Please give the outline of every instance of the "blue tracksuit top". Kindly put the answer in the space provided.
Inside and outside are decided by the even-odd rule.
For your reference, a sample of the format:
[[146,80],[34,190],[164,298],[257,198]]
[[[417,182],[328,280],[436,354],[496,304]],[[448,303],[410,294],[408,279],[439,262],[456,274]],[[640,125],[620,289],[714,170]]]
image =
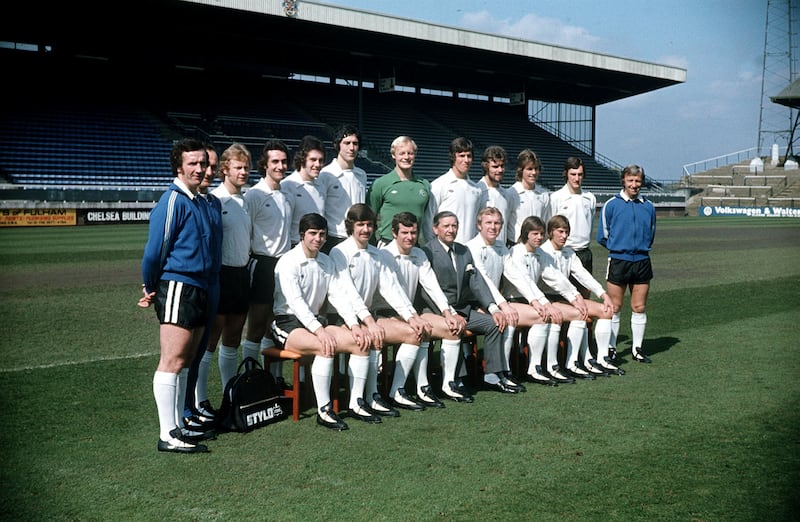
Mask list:
[[654,204],[641,195],[636,199],[631,200],[624,198],[621,192],[605,202],[600,213],[596,237],[597,242],[609,250],[609,258],[631,261],[640,261],[649,257],[649,252],[652,246],[656,229],[656,216]]
[[212,254],[213,240],[207,209],[200,205],[208,205],[197,196],[192,198],[176,184],[172,183],[167,191],[163,194],[150,214],[149,233],[142,261],[142,276],[147,292],[155,291],[160,280],[169,280],[183,282],[206,290],[213,270],[214,259]]

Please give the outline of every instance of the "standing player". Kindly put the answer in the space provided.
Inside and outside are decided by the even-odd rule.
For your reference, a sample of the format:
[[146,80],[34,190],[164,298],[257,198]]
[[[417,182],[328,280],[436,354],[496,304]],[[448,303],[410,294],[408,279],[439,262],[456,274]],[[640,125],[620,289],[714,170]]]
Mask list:
[[295,171],[288,175],[282,185],[282,189],[292,201],[293,209],[290,228],[292,247],[299,242],[298,227],[301,217],[310,213],[317,213],[324,216],[325,210],[324,198],[326,192],[323,184],[319,179],[325,157],[325,150],[322,141],[313,136],[304,136],[294,156],[294,165]]
[[248,269],[252,226],[251,219],[246,210],[242,190],[248,181],[252,159],[249,150],[243,144],[235,143],[223,151],[220,161],[222,183],[211,192],[219,200],[222,210],[222,247],[221,268],[219,280],[220,295],[212,330],[200,366],[195,393],[199,408],[208,409],[208,378],[210,363],[217,349],[217,343],[221,340],[220,349],[225,351],[225,357],[217,356],[220,366],[221,379],[224,384],[234,377],[237,367],[227,363],[231,353],[235,362],[249,306],[250,277]]
[[508,239],[511,243],[520,237],[522,224],[528,216],[536,216],[546,223],[551,215],[550,206],[550,192],[537,182],[542,169],[542,165],[536,153],[529,149],[525,149],[518,154],[516,164],[515,177],[516,181],[507,192],[509,199],[509,206],[516,211],[513,219],[507,217],[508,227]]
[[207,320],[208,308],[207,290],[213,267],[210,220],[198,197],[198,188],[204,177],[208,161],[208,155],[202,142],[184,138],[173,145],[170,158],[172,169],[176,176],[169,188],[161,197],[151,213],[148,238],[142,259],[143,295],[138,306],[147,307],[154,303],[160,326],[160,359],[153,378],[153,390],[159,417],[160,435],[157,447],[159,451],[186,453],[207,452],[208,448],[183,427],[183,416],[188,368],[194,356]]
[[368,197],[368,204],[378,215],[378,227],[375,234],[377,245],[380,247],[392,241],[391,228],[392,219],[395,214],[406,211],[414,214],[420,223],[424,223],[430,197],[430,184],[426,179],[415,176],[412,170],[417,152],[417,145],[412,139],[406,136],[399,136],[391,143],[391,153],[395,163],[395,169],[374,181],[369,190]]
[[[582,190],[582,186],[585,176],[583,161],[577,157],[569,157],[565,163],[563,174],[565,185],[560,189],[552,193],[550,197],[551,216],[562,215],[569,221],[570,230],[566,245],[573,250],[584,267],[590,274],[593,270],[592,252],[589,247],[591,238],[593,217],[596,211],[596,198],[591,192]],[[591,292],[578,281],[573,278],[572,282],[580,290],[583,297],[588,298]]]
[[431,198],[426,214],[427,219],[425,232],[428,237],[433,237],[432,228],[432,217],[442,211],[450,211],[458,217],[459,226],[456,241],[463,244],[476,235],[475,225],[478,211],[486,205],[486,195],[478,184],[469,179],[469,170],[473,161],[473,145],[471,141],[463,137],[453,139],[449,147],[449,156],[451,168],[431,183]]
[[656,212],[653,204],[639,193],[645,180],[644,170],[637,165],[628,165],[621,173],[622,189],[620,193],[605,202],[602,208],[597,233],[597,241],[609,251],[607,274],[607,285],[608,293],[614,305],[614,315],[612,319],[612,334],[609,358],[614,361],[616,353],[616,343],[620,320],[620,311],[623,303],[626,287],[630,289],[632,345],[632,356],[634,360],[644,363],[650,363],[651,359],[641,350],[647,321],[646,310],[646,303],[653,274],[649,255],[654,239],[656,227]]
[[[244,197],[247,211],[251,219],[252,229],[249,266],[251,281],[249,309],[247,323],[246,337],[242,344],[242,356],[260,360],[262,349],[275,345],[268,330],[273,318],[273,299],[275,283],[274,273],[279,258],[290,249],[290,226],[292,219],[292,199],[280,189],[288,166],[288,147],[280,140],[268,140],[264,146],[257,167],[263,178],[247,191]],[[218,357],[221,373],[228,375],[237,370],[237,350],[222,346]],[[280,385],[285,387],[282,376],[282,363],[277,362],[270,365],[270,370]]]
[[502,186],[507,158],[506,150],[499,146],[490,146],[485,149],[481,161],[481,166],[484,176],[479,180],[478,185],[484,193],[483,198],[488,206],[499,209],[505,225],[498,235],[497,240],[504,245],[514,241],[514,226],[516,222],[517,208],[517,202],[515,196],[510,194],[511,190]]
[[361,137],[357,128],[349,125],[344,125],[335,131],[333,145],[337,155],[321,172],[320,179],[325,189],[325,217],[329,225],[328,237],[322,251],[327,254],[335,246],[346,239],[347,233],[345,222],[345,217],[348,210],[354,204],[365,203],[366,197],[367,176],[365,171],[354,164],[360,151]]

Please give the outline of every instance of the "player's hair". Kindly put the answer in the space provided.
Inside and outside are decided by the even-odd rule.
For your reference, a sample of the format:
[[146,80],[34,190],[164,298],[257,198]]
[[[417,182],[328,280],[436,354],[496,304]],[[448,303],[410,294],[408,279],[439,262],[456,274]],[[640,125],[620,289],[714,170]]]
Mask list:
[[473,146],[472,142],[468,139],[464,137],[457,137],[451,141],[449,148],[449,155],[451,167],[455,163],[456,155],[462,152],[470,152],[473,150]]
[[531,231],[538,231],[536,230],[544,231],[546,227],[544,222],[537,216],[529,216],[524,219],[522,225],[521,223],[520,235],[517,242],[519,243],[523,243],[527,242],[528,236]]
[[625,167],[622,171],[620,177],[620,181],[623,182],[626,175],[636,175],[641,176],[641,180],[644,185],[645,179],[645,173],[643,168],[635,164],[632,164]]
[[488,146],[484,151],[482,155],[481,163],[482,169],[484,173],[488,172],[489,163],[490,161],[501,162],[505,163],[507,160],[507,154],[504,148],[500,146]]
[[334,133],[334,137],[333,144],[334,150],[338,153],[340,149],[341,141],[345,138],[349,136],[355,136],[359,143],[360,144],[362,140],[359,130],[353,125],[346,124],[339,127]]
[[568,157],[565,162],[564,167],[562,175],[566,182],[568,175],[568,171],[572,169],[576,169],[580,168],[584,166],[582,159],[578,157]]
[[289,150],[283,141],[279,140],[267,140],[263,147],[262,153],[257,163],[258,170],[262,177],[266,177],[266,170],[270,151],[276,150],[284,152],[288,162]]
[[502,212],[498,208],[494,207],[484,207],[478,212],[477,216],[476,223],[481,223],[483,216],[488,215],[496,215],[500,216],[501,226],[504,222]]
[[354,228],[354,223],[362,221],[371,221],[374,227],[376,223],[376,213],[367,205],[362,203],[358,203],[351,206],[346,213],[345,221],[346,231],[348,235],[352,235]]
[[173,145],[170,156],[170,161],[173,174],[177,174],[178,169],[182,167],[183,161],[183,153],[187,152],[202,151],[206,152],[206,165],[208,162],[208,156],[206,150],[206,144],[198,139],[192,138],[184,138],[174,142]]
[[515,176],[516,181],[521,181],[523,171],[527,165],[532,164],[536,169],[538,174],[541,175],[541,164],[540,160],[535,152],[529,149],[524,149],[518,154],[517,158]]
[[245,145],[240,143],[233,143],[223,152],[220,158],[220,172],[219,177],[224,180],[224,173],[229,170],[231,161],[236,160],[245,163],[246,168],[249,172],[252,164],[252,158],[251,154]]
[[554,230],[560,228],[566,229],[568,233],[571,231],[569,221],[565,216],[561,215],[555,215],[548,221],[547,226],[547,234],[549,239],[551,237]]
[[299,235],[302,237],[307,230],[320,230],[327,231],[327,220],[321,215],[317,213],[309,213],[302,216],[299,221]]
[[417,216],[410,212],[401,212],[394,215],[392,221],[391,226],[391,230],[398,234],[400,225],[407,227],[418,225],[418,221]]
[[321,152],[324,160],[325,156],[325,148],[321,140],[314,136],[308,135],[303,137],[295,153],[293,161],[294,168],[298,171],[302,169],[310,152],[316,150]]
[[401,145],[406,144],[410,144],[412,147],[415,154],[417,150],[417,146],[413,139],[407,136],[402,135],[395,138],[392,142],[390,148],[391,155],[394,156],[397,148]]

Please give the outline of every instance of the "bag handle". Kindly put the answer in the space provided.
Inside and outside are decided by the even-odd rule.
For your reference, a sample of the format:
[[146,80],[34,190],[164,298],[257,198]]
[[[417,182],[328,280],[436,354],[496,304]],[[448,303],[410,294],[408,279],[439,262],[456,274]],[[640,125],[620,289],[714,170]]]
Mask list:
[[256,368],[264,370],[261,363],[252,357],[248,356],[248,357],[244,358],[239,365],[237,370],[237,374],[242,374],[242,368],[244,367],[246,372]]

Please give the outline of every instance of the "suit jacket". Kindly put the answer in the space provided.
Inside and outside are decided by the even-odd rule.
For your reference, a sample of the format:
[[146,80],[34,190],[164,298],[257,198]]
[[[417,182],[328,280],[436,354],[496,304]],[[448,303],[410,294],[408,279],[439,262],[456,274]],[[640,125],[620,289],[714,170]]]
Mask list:
[[[449,304],[458,312],[468,317],[472,308],[480,307],[487,311],[494,300],[489,288],[481,275],[475,267],[470,250],[463,244],[456,242],[452,245],[455,253],[456,263],[456,269],[454,269],[450,255],[443,247],[439,239],[433,239],[422,247],[430,262]],[[428,307],[434,310],[438,309],[422,288],[422,295]]]

